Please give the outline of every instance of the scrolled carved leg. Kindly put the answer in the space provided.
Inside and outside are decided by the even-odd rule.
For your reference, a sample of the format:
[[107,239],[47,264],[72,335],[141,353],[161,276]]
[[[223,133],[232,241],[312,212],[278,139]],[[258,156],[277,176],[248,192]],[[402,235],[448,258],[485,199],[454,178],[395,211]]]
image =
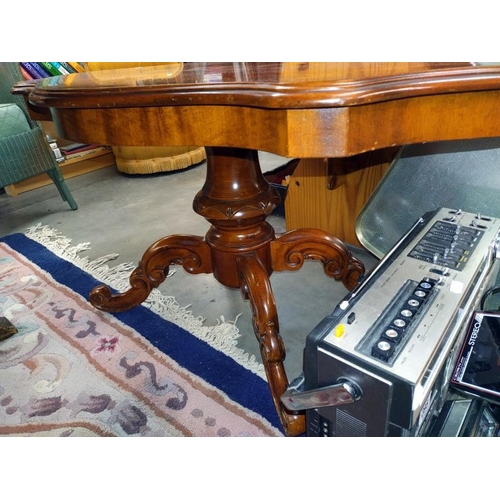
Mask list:
[[354,257],[343,242],[334,236],[324,231],[316,229],[291,230],[279,236],[271,243],[272,267],[274,271],[294,271],[301,268],[305,260],[310,259],[322,261],[326,274],[343,283],[346,288],[351,290],[357,285],[365,270],[363,263]]
[[243,255],[236,259],[241,277],[241,291],[244,298],[250,300],[254,330],[259,342],[260,350],[270,389],[277,412],[286,434],[290,437],[305,433],[305,417],[303,413],[291,412],[286,409],[281,402],[280,397],[288,387],[288,380],[283,363],[286,355],[284,343],[279,333],[279,325],[277,311],[273,292],[267,271],[256,255]]
[[206,273],[212,273],[210,249],[202,237],[186,235],[173,235],[162,238],[149,247],[144,254],[138,266],[132,273],[129,280],[131,288],[124,292],[113,295],[111,289],[105,285],[99,285],[92,290],[89,299],[92,305],[99,309],[110,312],[118,312],[127,310],[142,303],[149,295],[152,289],[157,287],[165,280],[171,264],[182,265],[185,270],[191,274]]

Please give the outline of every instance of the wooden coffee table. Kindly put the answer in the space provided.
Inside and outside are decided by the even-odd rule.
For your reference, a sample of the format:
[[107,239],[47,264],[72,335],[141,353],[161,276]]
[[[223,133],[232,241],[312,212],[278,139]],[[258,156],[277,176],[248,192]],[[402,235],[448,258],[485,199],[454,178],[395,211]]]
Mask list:
[[365,272],[363,266],[336,236],[314,229],[293,230],[277,236],[266,219],[280,202],[279,193],[263,178],[258,159],[258,150],[294,158],[339,158],[377,149],[417,142],[500,136],[500,67],[475,65],[471,63],[183,63],[131,69],[74,74],[16,86],[14,92],[25,93],[34,116],[53,120],[60,136],[80,142],[110,144],[118,146],[206,146],[207,170],[205,183],[194,199],[193,209],[212,224],[206,236],[178,235],[165,236],[150,246],[130,278],[130,290],[114,295],[107,286],[97,286],[90,295],[92,305],[106,311],[123,311],[142,303],[153,289],[163,283],[171,264],[182,265],[188,273],[212,273],[220,283],[240,291],[251,304],[254,326],[272,395],[286,435],[297,435],[304,432],[304,415],[285,410],[279,398],[289,385],[284,367],[285,347],[279,331],[277,310],[269,278],[273,271],[299,270],[307,258],[321,261],[327,274],[352,289]]

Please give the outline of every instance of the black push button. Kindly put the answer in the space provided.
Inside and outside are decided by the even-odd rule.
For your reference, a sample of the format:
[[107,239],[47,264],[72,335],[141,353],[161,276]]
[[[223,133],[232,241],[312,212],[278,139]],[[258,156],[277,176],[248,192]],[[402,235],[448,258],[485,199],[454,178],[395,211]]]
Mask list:
[[388,361],[392,355],[396,345],[392,342],[384,338],[380,338],[375,344],[372,349],[372,356],[373,356],[384,361]]

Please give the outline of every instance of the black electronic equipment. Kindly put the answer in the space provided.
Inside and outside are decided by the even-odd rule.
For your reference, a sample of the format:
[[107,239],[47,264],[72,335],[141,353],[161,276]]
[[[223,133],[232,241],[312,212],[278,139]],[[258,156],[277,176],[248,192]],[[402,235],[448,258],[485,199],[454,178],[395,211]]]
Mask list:
[[425,436],[447,400],[450,381],[471,316],[498,269],[500,219],[454,209],[442,208],[423,215],[382,260],[376,268],[308,335],[305,348],[303,374],[293,381],[281,398],[284,405],[291,411],[306,410],[306,432],[308,436]]
[[428,437],[498,437],[500,428],[500,407],[491,404],[487,401],[480,398],[471,398],[465,399],[456,397],[446,401],[437,417],[432,424],[427,434]]
[[451,381],[452,386],[462,391],[491,401],[500,405],[500,312],[491,312],[477,311],[472,315]]

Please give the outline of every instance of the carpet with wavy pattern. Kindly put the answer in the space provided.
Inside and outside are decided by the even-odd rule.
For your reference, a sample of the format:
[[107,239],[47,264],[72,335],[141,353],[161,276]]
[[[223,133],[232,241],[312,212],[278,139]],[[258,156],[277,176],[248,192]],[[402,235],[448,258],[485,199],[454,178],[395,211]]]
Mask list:
[[116,256],[107,256],[92,262],[82,256],[89,244],[71,245],[71,241],[46,226],[36,226],[24,234],[14,234],[0,238],[0,315],[14,324],[18,332],[0,343],[0,435],[23,436],[283,436],[282,430],[276,415],[262,367],[254,358],[238,351],[235,340],[238,335],[236,325],[221,318],[219,325],[205,327],[202,320],[177,304],[174,298],[163,296],[156,289],[145,303],[127,312],[112,314],[97,310],[86,300],[95,284],[105,283],[117,290],[126,289],[132,267],[128,264],[109,268],[108,262]]

